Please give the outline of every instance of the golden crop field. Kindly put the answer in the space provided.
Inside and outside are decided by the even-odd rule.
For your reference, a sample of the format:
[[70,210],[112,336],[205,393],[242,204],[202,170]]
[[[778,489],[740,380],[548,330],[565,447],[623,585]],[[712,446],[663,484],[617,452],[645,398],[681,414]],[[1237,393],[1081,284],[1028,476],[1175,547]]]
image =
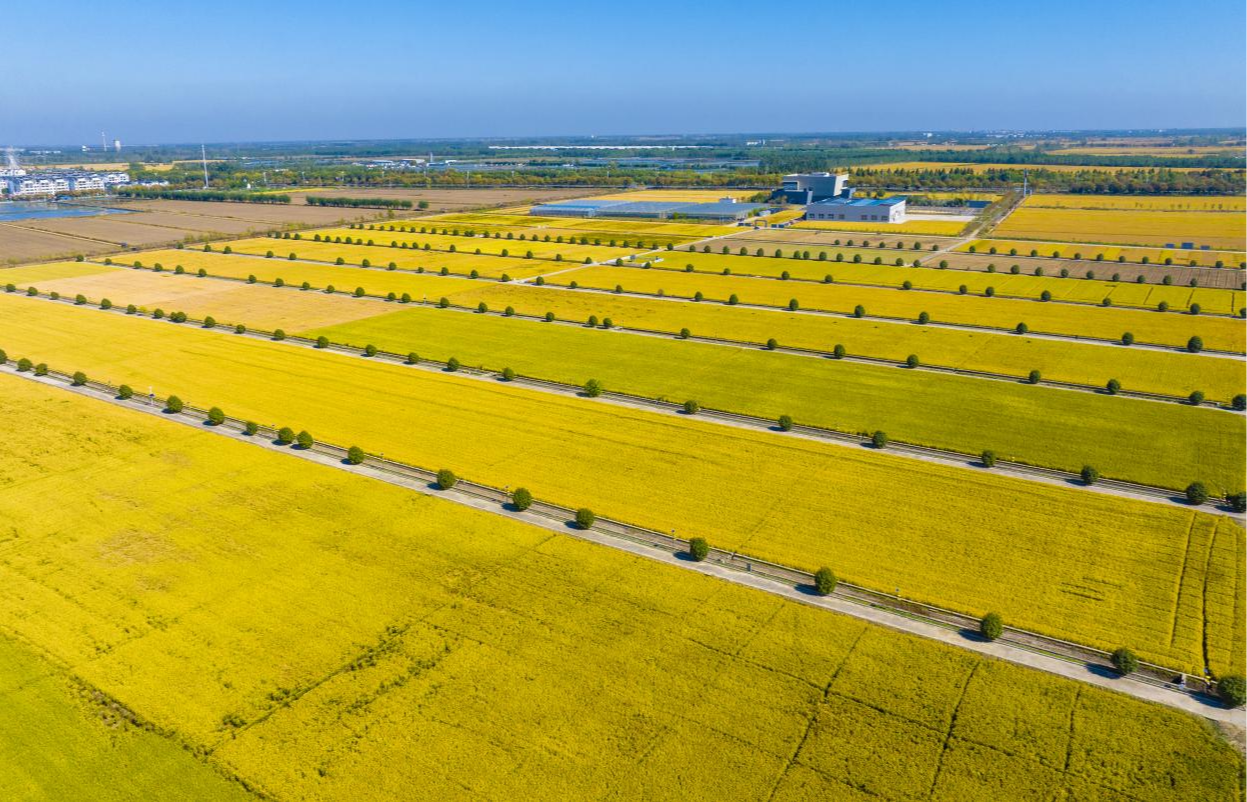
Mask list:
[[[886,249],[852,249],[838,252],[846,261],[745,256],[735,254],[671,253],[657,258],[641,256],[626,263],[641,268],[648,262],[653,270],[684,271],[690,265],[698,272],[721,275],[726,268],[731,274],[781,278],[787,273],[790,278],[820,281],[831,275],[836,283],[902,287],[909,281],[913,289],[956,292],[964,285],[969,293],[981,294],[990,286],[997,296],[1037,300],[1047,291],[1053,300],[1099,305],[1107,297],[1116,306],[1156,309],[1162,301],[1175,311],[1186,310],[1194,303],[1200,304],[1203,313],[1234,315],[1247,304],[1247,293],[1234,290],[1068,278],[1012,274],[1003,260],[998,266],[999,272],[937,269],[937,258],[922,259],[923,266],[918,268],[893,265],[895,259],[912,265],[911,253]],[[877,258],[882,264],[871,264]]]
[[1232,251],[1189,249],[1141,248],[1024,240],[991,239],[975,239],[958,246],[957,251],[968,251],[972,246],[980,254],[989,253],[994,246],[1002,257],[1015,250],[1017,255],[1025,256],[1034,251],[1040,256],[1050,257],[1055,252],[1066,258],[1074,258],[1077,254],[1081,259],[1103,261],[1104,265],[1095,268],[1108,273],[1121,256],[1128,262],[1141,262],[1145,259],[1151,264],[1163,265],[1170,259],[1174,265],[1189,266],[1194,262],[1195,266],[1214,267],[1219,261],[1224,268],[1243,268],[1247,263],[1247,254],[1242,251]]
[[128,254],[124,257],[130,265],[132,255],[146,270],[160,264],[164,271],[173,271],[180,264],[189,274],[203,268],[209,275],[245,279],[253,275],[260,281],[271,283],[279,278],[287,285],[299,287],[306,281],[312,289],[321,290],[331,286],[340,292],[352,292],[361,286],[369,294],[407,293],[417,300],[426,297],[436,298],[448,291],[476,283],[464,277],[417,274],[405,271],[390,271],[380,267],[365,268],[355,265],[320,264],[276,258],[268,259],[245,255],[211,253],[189,250],[169,250]]
[[[1127,642],[1143,656],[1177,668],[1199,666],[1207,637],[1219,659],[1242,659],[1242,621],[1233,617],[1234,583],[1241,583],[1243,530],[1225,517],[929,464],[899,457],[641,411],[395,365],[9,295],[0,295],[0,347],[103,380],[177,394],[190,404],[217,405],[239,418],[306,429],[326,441],[363,447],[415,465],[451,467],[462,476],[496,486],[524,484],[539,498],[664,531],[703,535],[716,545],[801,568],[832,564],[846,580],[981,614],[994,608],[1016,625],[1108,648]],[[1223,449],[1200,446],[1197,461],[1182,472],[1216,483],[1215,473],[1241,480],[1241,434]],[[1190,441],[1157,430],[1149,441],[1122,437],[1131,469],[1154,470],[1160,455],[1192,449]],[[878,505],[875,500],[892,496],[904,487],[904,504]],[[785,482],[784,504],[774,504],[775,481]],[[1209,588],[1204,596],[1184,591],[1193,587]],[[1215,410],[1189,410],[1228,417]]]
[[1214,249],[1242,250],[1247,242],[1247,218],[1240,212],[1141,211],[1037,208],[1023,206],[1012,213],[991,231],[992,238],[1036,239],[1040,240],[1175,247],[1187,242]]
[[[1173,802],[1235,799],[1243,763],[1236,751],[1192,716],[747,589],[117,408],[3,376],[0,440],[11,480],[0,487],[0,515],[26,533],[9,541],[0,570],[0,624],[162,729],[167,747],[192,767],[178,771],[148,758],[137,781],[166,782],[185,798],[227,798],[231,789],[207,785],[206,766],[236,775],[265,799],[345,799],[388,797],[527,799],[649,798],[678,800],[853,798],[1011,799],[1037,791]],[[2,775],[82,798],[150,798],[128,773],[119,794],[109,787],[116,765],[74,764],[80,786],[36,774],[25,754]],[[26,729],[55,737],[40,709],[25,720]],[[45,506],[46,498],[82,499],[90,502]],[[68,421],[91,419],[91,438]]]
[[1244,390],[1243,364],[1239,362],[1142,349],[1118,348],[1018,335],[863,319],[792,313],[786,311],[676,302],[634,296],[569,291],[554,287],[476,283],[446,295],[455,304],[472,308],[483,302],[494,312],[510,306],[520,314],[541,316],[552,312],[558,319],[582,322],[593,316],[612,319],[613,325],[676,334],[688,327],[692,335],[762,344],[773,338],[785,346],[832,352],[837,344],[845,346],[848,354],[904,361],[910,353],[919,355],[923,364],[1023,376],[1036,369],[1048,380],[1098,385],[1116,377],[1127,389],[1183,396],[1200,389],[1213,398],[1228,398]]
[[514,278],[532,276],[550,269],[549,261],[522,258],[524,251],[519,251],[517,257],[507,257],[395,248],[384,246],[359,246],[301,240],[257,238],[224,243],[221,248],[228,246],[236,253],[264,256],[272,252],[276,261],[294,252],[298,259],[334,263],[340,258],[351,265],[362,265],[366,259],[374,267],[385,267],[392,263],[401,268],[412,270],[422,268],[427,272],[438,272],[444,267],[452,273],[467,275],[474,271],[485,278],[499,278],[505,275]]
[[1242,352],[1247,344],[1241,319],[1068,304],[1057,304],[1007,298],[905,291],[896,289],[806,282],[786,282],[768,279],[640,269],[631,267],[594,266],[580,268],[548,278],[550,284],[612,290],[621,286],[625,292],[662,293],[669,297],[691,299],[700,291],[706,300],[725,302],[735,293],[740,303],[785,306],[795,298],[801,308],[850,314],[861,304],[866,314],[916,320],[923,310],[929,313],[932,321],[973,326],[978,325],[1012,330],[1023,321],[1035,332],[1087,336],[1118,340],[1124,332],[1131,332],[1139,342],[1184,346],[1191,336],[1201,336],[1207,348]]
[[[933,412],[947,399],[974,396],[987,411],[974,423],[997,436],[994,447],[1033,462],[1042,462],[1044,425],[1028,424],[1015,442],[1008,442],[1019,420],[1011,402],[1035,405],[1030,415],[1050,423],[1088,414],[1082,407],[1094,408],[1111,420],[1122,408],[1095,403],[1113,400],[1102,396],[1036,395],[1033,389],[1008,383],[966,384],[971,379],[921,374],[889,368],[800,357],[779,359],[764,351],[609,333],[421,308],[367,317],[360,315],[306,331],[307,336],[327,335],[331,341],[363,347],[369,343],[396,353],[413,352],[443,361],[455,356],[463,363],[498,370],[510,367],[522,375],[580,384],[588,374],[618,390],[649,397],[674,399],[697,398],[703,405],[770,418],[781,408],[805,423],[856,431],[884,428],[898,439],[914,438],[965,450],[970,448],[961,437],[950,438],[950,425]],[[940,339],[947,329],[844,321],[845,349],[860,356],[888,356],[902,363],[909,354],[920,354],[923,364],[989,370],[1020,378],[1037,369],[1047,380],[1073,380],[1099,388],[1114,377],[1131,389],[1185,397],[1195,389],[1224,404],[1244,391],[1245,369],[1242,361],[1135,349],[1105,347],[1013,336],[952,332],[952,338]],[[835,407],[827,406],[818,388],[832,384],[839,388]],[[923,410],[917,422],[901,410]],[[1005,419],[994,421],[997,409],[1008,409]],[[611,318],[615,326],[629,324],[626,318]],[[850,337],[860,329],[867,330],[855,343]],[[881,353],[863,350],[867,342]]]
[[1141,155],[1171,158],[1197,158],[1209,155],[1232,154],[1241,154],[1241,146],[1233,145],[1187,146],[1124,146],[1099,145],[1101,146],[1063,147],[1048,152],[1056,154],[1123,156]]
[[1247,196],[1178,196],[1174,195],[1158,196],[1060,194],[1037,194],[1028,195],[1023,205],[1028,208],[1063,208],[1105,210],[1157,211],[1247,211]]
[[211,315],[218,323],[270,330],[281,329],[291,332],[313,327],[333,325],[390,311],[374,301],[357,301],[342,294],[333,295],[290,288],[280,289],[263,284],[249,285],[191,276],[114,267],[101,267],[99,272],[81,276],[56,278],[55,265],[47,265],[46,275],[38,268],[23,269],[27,276],[16,284],[21,290],[33,286],[45,292],[57,292],[69,299],[83,294],[93,305],[106,298],[119,309],[132,304],[145,314],[159,308],[167,313],[181,311],[198,320]]
[[[924,365],[1025,376],[1030,370],[1039,370],[1045,379],[1101,386],[1112,377],[1131,389],[1183,397],[1197,389],[1224,403],[1243,390],[1245,372],[1241,362],[1143,349],[1117,348],[977,331],[698,304],[676,304],[655,299],[581,293],[524,285],[486,285],[458,280],[463,289],[445,295],[456,305],[473,307],[482,302],[497,313],[509,305],[522,314],[541,316],[551,311],[561,320],[583,322],[591,315],[611,318],[614,325],[677,333],[686,326],[697,335],[763,344],[774,337],[785,345],[830,351],[839,343],[852,355],[904,360],[910,354],[920,354]],[[212,315],[219,323],[271,330],[279,327],[291,333],[330,327],[326,334],[350,333],[357,344],[372,343],[404,354],[418,343],[383,327],[391,310],[372,301],[264,285],[238,286],[190,276],[94,266],[98,272],[62,278],[60,269],[80,262],[23,268],[19,291],[31,286],[68,297],[84,294],[92,304],[106,298],[121,307],[133,303],[142,310],[182,311],[197,319]],[[492,366],[519,368],[519,362],[494,360]],[[464,358],[468,352],[451,348],[444,356]],[[358,326],[337,327],[341,323],[372,318]],[[432,357],[425,345],[415,349]]]
[[[550,241],[545,241],[538,236],[519,238],[431,234],[347,229],[331,229],[314,232],[323,238],[334,240],[347,237],[381,246],[398,247],[401,253],[404,248],[447,252],[453,248],[455,252],[466,255],[479,251],[483,254],[500,256],[523,257],[531,251],[533,258],[553,260],[558,257],[571,262],[580,262],[587,257],[595,261],[607,261],[634,252],[648,249],[649,243],[624,246],[621,239],[616,247],[604,242],[601,246],[557,242],[550,234]],[[349,256],[352,246],[346,245],[343,256]],[[439,253],[428,253],[426,259],[436,259]]]
[[936,220],[912,220],[896,224],[846,221],[803,221],[793,224],[793,228],[814,230],[856,232],[875,232],[893,234],[928,235],[937,236],[957,236],[966,227],[967,222],[959,220],[952,221]]

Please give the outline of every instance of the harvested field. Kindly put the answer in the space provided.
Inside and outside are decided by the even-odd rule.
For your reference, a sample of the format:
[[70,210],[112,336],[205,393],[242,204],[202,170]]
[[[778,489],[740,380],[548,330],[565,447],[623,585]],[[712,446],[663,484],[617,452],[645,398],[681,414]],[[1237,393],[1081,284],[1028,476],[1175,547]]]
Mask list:
[[611,291],[620,286],[626,291],[693,299],[699,291],[707,301],[727,302],[734,293],[741,303],[784,307],[794,298],[801,308],[850,314],[861,304],[865,314],[914,320],[925,310],[934,322],[1013,329],[1022,321],[1034,332],[1116,339],[1131,331],[1139,342],[1184,346],[1191,336],[1201,336],[1207,348],[1242,352],[1246,343],[1243,322],[1234,318],[1078,305],[943,293],[924,293],[871,287],[776,280],[608,266],[581,267],[549,278],[547,282],[567,287],[574,281],[581,287]]
[[[984,271],[992,264],[1000,274],[1010,274],[1012,265],[1018,265],[1022,275],[1033,275],[1038,268],[1046,276],[1060,276],[1061,270],[1066,270],[1072,280],[1085,280],[1089,271],[1096,279],[1109,279],[1116,274],[1122,282],[1135,283],[1140,275],[1146,284],[1163,285],[1165,278],[1169,278],[1171,284],[1180,287],[1188,286],[1193,278],[1199,287],[1243,291],[1247,277],[1241,270],[1210,267],[1199,267],[1173,265],[1126,263],[1090,260],[1085,252],[1083,260],[1055,259],[1048,257],[1010,256],[1004,251],[993,255],[987,252],[989,246],[979,246],[979,253],[971,254],[960,251],[943,252],[926,261],[927,264],[947,261],[950,268]],[[1027,247],[1024,253],[1029,253],[1031,249]]]
[[[0,343],[10,355],[24,354],[89,376],[177,394],[191,404],[216,405],[241,418],[308,429],[315,436],[424,466],[452,466],[460,475],[497,486],[523,484],[538,497],[681,535],[703,534],[716,545],[803,568],[832,563],[845,579],[878,588],[905,587],[905,596],[978,613],[994,608],[1013,624],[1103,647],[1128,642],[1147,658],[1178,667],[1199,668],[1207,636],[1220,673],[1232,659],[1241,671],[1243,622],[1234,618],[1235,583],[1241,583],[1242,529],[1224,517],[917,462],[913,460],[567,398],[394,365],[8,295],[0,295]],[[1141,450],[1132,463],[1146,467],[1161,452],[1150,442],[1130,441]],[[758,477],[786,482],[784,504],[775,505],[773,484]],[[1192,543],[1206,559],[1186,559],[1188,531],[1199,535]],[[904,487],[904,505],[874,504]],[[1208,584],[1207,596],[1184,594],[1180,589]],[[220,719],[209,714],[200,725],[216,728]],[[1199,465],[1209,468],[1214,455],[1202,454]],[[302,608],[303,593],[290,601]]]
[[115,251],[117,246],[111,244],[62,235],[26,227],[24,224],[0,223],[0,264],[15,264],[84,255],[90,255]]
[[143,247],[160,244],[170,244],[190,239],[202,232],[188,228],[154,225],[136,219],[137,215],[123,214],[111,214],[95,217],[78,217],[23,221],[23,225],[65,235],[103,242],[117,249],[129,247]]
[[[184,762],[195,752],[273,799],[353,799],[405,795],[417,786],[428,798],[597,799],[613,794],[659,800],[804,799],[1018,798],[1037,788],[1089,798],[1109,793],[1156,802],[1235,798],[1242,759],[1195,717],[898,633],[352,476],[4,377],[0,439],[20,479],[0,488],[0,512],[31,533],[10,544],[1,574],[0,624],[169,732]],[[83,798],[101,798],[116,766],[78,765]],[[144,756],[145,779],[189,787],[194,777]],[[24,781],[66,787],[24,759],[14,773]],[[93,501],[36,512],[42,499],[84,495]],[[90,439],[66,421],[84,418],[94,423]],[[117,797],[145,797],[132,778]]]
[[132,209],[187,216],[189,225],[197,224],[197,218],[206,218],[211,221],[217,218],[241,220],[257,224],[257,229],[268,229],[281,228],[289,224],[318,225],[331,225],[349,221],[379,219],[387,214],[382,210],[253,203],[190,201],[157,199],[153,200],[127,200],[116,203],[119,208]]

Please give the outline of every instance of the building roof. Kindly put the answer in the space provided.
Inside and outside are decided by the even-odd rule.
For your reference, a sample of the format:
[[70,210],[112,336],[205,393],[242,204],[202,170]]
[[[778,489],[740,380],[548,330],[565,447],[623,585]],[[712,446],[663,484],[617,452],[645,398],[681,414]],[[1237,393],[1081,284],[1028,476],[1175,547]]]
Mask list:
[[756,209],[764,207],[766,204],[736,202],[731,201],[712,202],[686,205],[674,211],[678,214],[696,216],[733,216],[746,215]]
[[623,201],[587,201],[568,201],[540,204],[533,207],[534,210],[547,209],[577,210],[592,211],[610,207],[626,205]]
[[874,206],[893,206],[903,203],[908,199],[904,196],[894,196],[885,198],[832,198],[816,201],[808,205],[824,207],[834,206],[838,207],[843,206],[863,207]]

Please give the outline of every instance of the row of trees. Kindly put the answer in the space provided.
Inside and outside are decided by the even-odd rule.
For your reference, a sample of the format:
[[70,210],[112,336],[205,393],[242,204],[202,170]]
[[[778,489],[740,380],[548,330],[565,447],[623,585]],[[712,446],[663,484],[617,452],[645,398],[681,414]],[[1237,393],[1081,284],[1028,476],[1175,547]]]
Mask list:
[[291,204],[291,196],[287,194],[276,194],[240,191],[214,190],[196,190],[152,187],[124,187],[117,188],[117,194],[126,197],[146,199],[160,199],[223,202],[236,202],[270,204]]
[[375,197],[363,198],[315,196],[305,196],[305,200],[308,205],[327,207],[372,208],[391,209],[412,209],[414,204],[411,200]]

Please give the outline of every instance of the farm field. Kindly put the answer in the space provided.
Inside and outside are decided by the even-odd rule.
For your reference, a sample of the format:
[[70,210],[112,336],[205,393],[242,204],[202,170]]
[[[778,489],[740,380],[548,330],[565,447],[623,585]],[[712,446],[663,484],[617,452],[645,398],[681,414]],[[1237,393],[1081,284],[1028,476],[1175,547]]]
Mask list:
[[[525,203],[524,204],[575,197],[583,194],[584,190],[536,187],[515,189],[509,188],[456,189],[436,188],[418,188],[322,187],[290,192],[292,205],[305,205],[307,195],[324,197],[377,198],[387,199],[410,200],[415,204],[423,201],[429,204],[428,212],[452,212],[483,207]],[[372,211],[376,217],[376,210],[352,209],[356,212]]]
[[[349,799],[398,794],[417,786],[431,798],[614,798],[617,794],[686,800],[736,798],[993,799],[1060,790],[1071,798],[1234,800],[1243,759],[1192,716],[898,633],[562,536],[2,376],[0,442],[15,480],[0,488],[0,510],[31,533],[6,548],[0,622],[187,745],[215,767],[236,774],[269,799]],[[90,488],[93,503],[36,511],[39,499],[80,495]],[[89,439],[65,421],[90,418],[95,428]]]
[[1027,197],[1023,205],[1028,208],[1061,208],[1151,211],[1247,211],[1247,196],[1137,196],[1069,194],[1044,194],[1036,193]]
[[[858,249],[840,254],[845,261],[745,256],[731,254],[677,253],[666,255],[659,262],[643,255],[629,263],[641,267],[647,260],[655,270],[685,271],[690,264],[694,271],[722,275],[726,268],[731,274],[781,278],[787,273],[791,278],[821,281],[830,275],[836,283],[891,286],[900,289],[908,280],[914,289],[956,292],[964,285],[969,293],[981,294],[990,286],[997,296],[1038,300],[1045,291],[1055,300],[1097,305],[1109,297],[1113,305],[1153,309],[1162,301],[1174,310],[1184,310],[1197,302],[1206,313],[1233,315],[1247,304],[1247,293],[1237,290],[1105,281],[1077,278],[938,269],[934,259],[923,260],[924,267],[898,266],[891,263],[897,258],[912,266],[901,252],[883,249],[876,251]],[[877,257],[883,264],[871,264]]]
[[[522,257],[530,251],[534,258],[553,260],[560,255],[564,260],[579,262],[587,257],[595,261],[604,261],[626,255],[630,252],[643,249],[639,242],[635,248],[615,247],[604,244],[600,246],[530,239],[525,240],[475,236],[409,233],[398,231],[380,231],[340,228],[317,231],[313,234],[335,242],[348,237],[378,246],[398,247],[399,252],[405,249],[429,249],[440,252],[455,251],[467,255],[479,250],[483,254],[502,256]],[[343,248],[343,256],[349,256],[351,249],[349,245]]]
[[503,226],[522,229],[552,227],[578,231],[637,236],[663,235],[688,239],[696,239],[733,233],[741,229],[733,226],[667,222],[654,220],[616,220],[601,218],[586,218],[546,217],[521,214],[481,213],[439,215],[420,219],[419,224],[442,225]]
[[303,282],[309,283],[312,289],[321,290],[333,285],[336,291],[351,292],[360,287],[372,294],[409,293],[413,299],[436,298],[445,293],[468,286],[469,278],[414,273],[348,265],[319,264],[278,258],[269,259],[233,254],[207,253],[188,249],[144,252],[132,255],[147,269],[159,264],[167,271],[174,271],[179,264],[190,273],[202,268],[212,276],[224,276],[245,280],[253,274],[258,280],[271,283],[278,279],[289,285],[301,286]]
[[[787,228],[786,229],[756,230],[746,229],[723,242],[735,248],[739,245],[748,245],[752,250],[761,245],[771,250],[775,247],[784,248],[788,253],[797,243],[803,246],[837,247],[836,242],[843,240],[847,246],[847,238],[835,232],[828,232],[809,229]],[[872,234],[863,239],[876,248],[881,241],[888,248],[896,248],[897,243],[901,243],[901,248],[911,248],[916,241],[920,242],[922,250],[929,250],[933,244],[941,248],[956,245],[959,239],[944,237],[923,237],[920,241],[913,237],[904,238],[893,235]]]
[[79,254],[91,255],[113,251],[117,247],[111,244],[53,233],[10,222],[2,222],[0,226],[0,264],[8,265],[48,259],[66,258]]
[[[679,401],[696,397],[702,404],[772,418],[780,408],[805,423],[863,432],[882,427],[901,439],[906,428],[893,421],[877,426],[879,409],[895,405],[889,399],[901,398],[918,408],[935,409],[939,403],[923,400],[927,391],[956,398],[958,384],[964,393],[985,399],[996,395],[1024,397],[1028,389],[1011,385],[983,387],[947,377],[918,376],[888,367],[851,365],[865,370],[835,371],[836,363],[799,357],[776,360],[762,351],[663,340],[550,326],[543,323],[414,309],[352,319],[347,323],[307,332],[311,336],[325,334],[334,342],[363,346],[370,343],[402,355],[411,351],[443,362],[453,355],[464,364],[499,370],[509,366],[523,375],[581,384],[591,375],[613,389]],[[1033,368],[1049,379],[1079,381],[1100,388],[1112,377],[1132,388],[1183,397],[1196,389],[1225,404],[1245,388],[1243,362],[1140,350],[1114,349],[1016,337],[953,333],[964,352],[951,351],[940,360],[940,334],[945,330],[915,327],[879,331],[889,324],[880,324],[871,331],[889,357],[902,362],[910,353],[921,353],[925,364],[965,368],[969,364],[1023,378]],[[1072,410],[1082,404],[1063,393],[1057,398],[1026,398],[1036,406],[1029,414],[1053,423],[1066,417],[1055,413],[1055,405]],[[820,381],[841,387],[834,411],[821,403]],[[1009,452],[1019,455],[1042,439],[1038,431],[1030,430]],[[1004,420],[987,427],[996,432],[1009,429],[1014,421]],[[1120,408],[1089,403],[1111,418]],[[1019,413],[1011,404],[1004,404],[1010,417]],[[857,407],[852,396],[870,395]],[[875,356],[875,350],[849,352]],[[637,371],[637,365],[649,366],[649,372]]]
[[[1131,166],[1048,164],[972,163],[962,163],[931,161],[912,161],[871,165],[851,170],[858,183],[869,185],[871,174],[881,172],[885,173],[899,170],[952,171],[968,171],[979,173],[996,170],[1011,170],[1019,172],[1024,169],[1060,172],[1081,172],[1088,171],[1111,172],[1135,171],[1146,168]],[[1167,167],[1162,170],[1172,172],[1201,171],[1207,168],[1195,167]]]
[[[98,697],[28,647],[7,636],[0,636],[0,694],[5,702],[0,718],[0,780],[7,799],[90,799],[105,802],[166,798],[170,788],[177,788],[178,799],[211,801],[255,799],[243,787],[219,774],[173,740],[131,724],[109,706],[109,700]],[[3,379],[5,393],[12,391],[25,400],[35,400],[24,388],[9,386],[14,380]],[[46,408],[38,419],[46,419]],[[38,399],[48,405],[47,397]]]
[[444,267],[453,273],[468,274],[474,270],[485,278],[499,278],[506,275],[516,279],[550,270],[548,261],[465,253],[428,252],[382,246],[360,246],[311,241],[304,239],[298,241],[281,239],[256,238],[225,243],[236,253],[263,256],[272,251],[277,259],[295,252],[300,259],[333,263],[339,258],[360,266],[367,259],[373,266],[384,267],[392,263],[409,270],[423,269],[427,272],[438,272]]
[[813,221],[803,220],[793,224],[793,228],[816,230],[850,232],[878,232],[892,235],[899,234],[945,236],[958,236],[967,225],[967,221],[925,220],[912,220],[894,224],[870,222],[836,221]]
[[1243,323],[1234,318],[1064,304],[1055,304],[1007,298],[934,293],[904,292],[896,289],[762,279],[608,266],[581,267],[549,278],[547,283],[568,286],[574,281],[581,287],[612,291],[619,285],[626,291],[656,294],[661,291],[670,297],[691,299],[700,291],[707,300],[727,302],[734,293],[741,303],[786,306],[794,297],[802,308],[850,314],[861,304],[867,314],[914,320],[925,310],[934,322],[995,327],[1012,330],[1020,322],[1027,323],[1031,331],[1119,340],[1123,332],[1132,332],[1138,342],[1184,346],[1191,336],[1201,336],[1207,348],[1240,352],[1244,349]]
[[1034,208],[1025,205],[1008,216],[991,231],[992,238],[1009,239],[1036,239],[1040,240],[1173,247],[1186,242],[1221,250],[1240,250],[1247,239],[1247,223],[1242,212],[1141,211]]
[[1027,256],[1034,250],[1038,256],[1049,257],[1054,252],[1071,259],[1077,254],[1082,260],[1103,261],[1093,267],[1107,272],[1119,269],[1119,258],[1123,256],[1126,263],[1142,263],[1145,258],[1151,265],[1164,265],[1168,259],[1177,266],[1192,266],[1215,267],[1220,261],[1223,268],[1241,268],[1247,265],[1247,254],[1241,251],[1226,251],[1194,249],[1139,248],[1025,240],[975,239],[958,246],[958,251],[968,251],[972,246],[978,254],[990,254],[990,249],[995,247],[999,256],[1006,257],[1014,250],[1018,255]]
[[[496,486],[523,484],[537,497],[664,531],[702,534],[716,545],[802,568],[834,563],[843,579],[878,588],[902,587],[906,597],[974,611],[996,608],[1010,623],[1107,648],[1128,642],[1143,656],[1177,668],[1202,663],[1204,630],[1217,673],[1242,659],[1242,622],[1231,613],[1242,578],[1243,529],[1224,517],[923,463],[865,449],[858,450],[645,412],[367,360],[5,295],[0,297],[0,347],[102,380],[177,394],[189,404],[218,405],[239,418],[304,428],[328,442],[349,443],[421,466],[450,466],[462,476]],[[1141,449],[1131,463],[1147,468],[1160,452],[1156,441],[1125,440]],[[869,500],[895,493],[905,487],[905,505],[879,506]],[[1198,469],[1206,474],[1220,457],[1205,450]],[[788,483],[783,504],[774,504],[773,481]],[[794,525],[800,521],[835,521],[834,527]],[[1181,588],[1206,586],[1207,596],[1188,595]],[[1228,462],[1236,461],[1237,442],[1226,445]],[[1187,560],[1188,549],[1197,548],[1204,559]]]
[[[552,311],[558,319],[584,323],[591,314],[622,325],[677,334],[687,326],[696,334],[762,344],[776,336],[787,345],[829,351],[840,343],[848,354],[904,361],[909,354],[921,354],[923,364],[1024,376],[1037,369],[1046,379],[1102,386],[1110,377],[1135,390],[1181,396],[1200,389],[1211,399],[1227,402],[1244,388],[1244,367],[1241,362],[1140,349],[1110,348],[1007,334],[990,334],[944,328],[702,305],[679,304],[641,298],[590,295],[523,285],[492,285],[474,293],[480,283],[458,282],[464,289],[448,295],[457,305],[473,307],[484,301],[495,313],[510,305],[521,314],[540,316]],[[182,311],[199,320],[210,314],[220,323],[296,333],[305,329],[374,318],[344,331],[399,353],[408,353],[417,342],[383,326],[393,311],[376,303],[264,285],[237,287],[208,279],[77,263],[62,263],[0,271],[0,283],[14,283],[19,291],[31,286],[69,298],[83,293],[93,304],[104,298],[122,306],[132,303],[144,310]],[[492,366],[520,368],[520,362],[491,360]],[[469,352],[452,348],[442,356],[463,358]],[[436,353],[423,345],[415,350],[431,358]],[[539,370],[522,372],[551,377]],[[642,377],[633,370],[627,378]],[[582,382],[579,372],[571,381]]]
[[728,197],[741,201],[746,200],[760,191],[756,189],[743,189],[723,188],[721,189],[692,190],[657,189],[653,190],[639,190],[588,196],[582,200],[656,201],[685,202],[692,203],[709,203]]

